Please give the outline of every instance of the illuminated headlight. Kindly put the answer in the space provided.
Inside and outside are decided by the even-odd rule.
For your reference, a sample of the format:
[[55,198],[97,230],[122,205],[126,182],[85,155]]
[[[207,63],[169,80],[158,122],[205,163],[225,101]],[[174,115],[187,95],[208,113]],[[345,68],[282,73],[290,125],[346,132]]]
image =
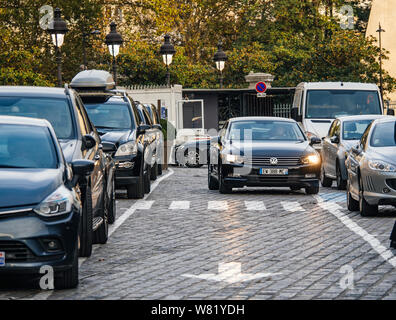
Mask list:
[[245,159],[243,156],[238,155],[226,154],[225,156],[225,160],[227,163],[231,163],[240,164],[244,163]]
[[392,165],[382,161],[376,160],[370,160],[368,163],[370,169],[378,171],[387,172],[396,172],[396,167]]
[[315,154],[311,155],[309,155],[303,158],[302,161],[303,164],[317,165],[318,164],[321,162],[320,156]]
[[137,153],[137,144],[133,142],[129,142],[120,146],[117,151],[115,155],[116,157],[119,156],[127,156],[136,155]]
[[61,215],[70,212],[72,208],[73,200],[74,199],[71,191],[66,188],[65,186],[61,186],[54,192],[50,195],[35,208],[34,207],[34,212],[40,215],[47,217],[51,217]]

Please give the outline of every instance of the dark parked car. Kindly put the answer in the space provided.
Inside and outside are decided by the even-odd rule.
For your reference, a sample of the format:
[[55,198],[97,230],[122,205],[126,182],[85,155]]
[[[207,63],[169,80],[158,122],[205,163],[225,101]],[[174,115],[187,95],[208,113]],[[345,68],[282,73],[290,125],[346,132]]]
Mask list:
[[64,159],[63,154],[52,127],[47,120],[0,116],[0,255],[5,259],[1,261],[0,270],[0,275],[11,274],[39,274],[40,266],[51,266],[54,270],[54,283],[56,288],[69,288],[76,287],[78,283],[78,250],[80,217],[82,209],[77,184],[80,179],[91,173],[94,169],[94,162],[86,160],[72,160],[70,168]]
[[91,123],[81,100],[75,92],[67,87],[63,88],[31,87],[16,87],[0,87],[0,115],[40,118],[48,120],[53,127],[62,149],[67,163],[71,163],[77,159],[93,160],[95,164],[93,172],[88,176],[79,178],[78,187],[82,199],[83,209],[81,219],[80,244],[80,256],[91,256],[92,243],[106,243],[108,235],[108,216],[115,213],[114,172],[114,164],[110,157],[106,156],[104,151],[112,150],[116,147],[110,144],[102,145],[100,137],[96,130]]
[[147,138],[150,143],[150,148],[147,149],[147,153],[146,158],[149,165],[150,175],[150,180],[156,180],[160,171],[162,174],[162,166],[163,142],[162,129],[159,123],[155,124],[151,118],[149,112],[145,106],[139,102],[134,102],[138,112],[140,123],[142,125],[146,125],[150,127],[150,129],[146,131]]
[[352,116],[340,117],[333,121],[333,122],[326,137],[323,138],[322,157],[321,184],[325,187],[331,187],[334,179],[336,180],[338,190],[345,190],[347,182],[347,171],[345,165],[346,156],[352,146],[356,146],[362,135],[365,130],[372,121],[384,116],[378,115],[361,115],[359,116]]
[[150,192],[150,165],[151,161],[147,161],[152,142],[149,138],[151,126],[145,124],[141,124],[137,109],[132,99],[125,92],[115,90],[115,85],[112,77],[108,72],[100,70],[90,70],[81,72],[75,76],[70,85],[77,91],[82,99],[91,120],[94,124],[101,136],[101,140],[116,144],[116,150],[111,153],[115,162],[116,166],[115,180],[116,188],[126,188],[128,198],[139,199],[144,197],[144,194]]
[[232,189],[247,186],[289,187],[293,190],[304,188],[307,194],[317,194],[319,190],[319,179],[321,162],[319,154],[311,146],[316,143],[321,143],[320,139],[314,138],[309,142],[299,125],[293,120],[282,118],[258,117],[242,117],[228,120],[220,132],[220,136],[214,140],[211,145],[208,169],[208,185],[210,190],[219,189],[220,193],[230,193]]

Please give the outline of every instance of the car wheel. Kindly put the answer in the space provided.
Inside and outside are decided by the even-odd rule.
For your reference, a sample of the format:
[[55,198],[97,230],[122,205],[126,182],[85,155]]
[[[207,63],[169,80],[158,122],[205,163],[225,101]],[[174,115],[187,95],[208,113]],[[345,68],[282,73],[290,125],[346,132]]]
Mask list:
[[[136,183],[137,184],[128,185],[127,188],[127,195],[128,199],[142,199],[144,196],[144,171],[142,167],[140,170],[140,174]],[[144,161],[143,160],[141,166],[145,165],[144,164]]]
[[92,252],[93,234],[93,224],[92,199],[91,188],[87,185],[83,194],[82,200],[83,206],[82,214],[80,224],[80,243],[79,256],[84,257],[90,257]]
[[109,224],[113,224],[115,222],[116,218],[116,200],[115,187],[115,183],[114,178],[112,184],[112,189],[110,195],[110,199],[109,199],[107,208],[108,214],[108,222]]
[[222,194],[228,194],[232,193],[232,186],[231,188],[225,185],[222,173],[222,169],[221,164],[218,169],[219,173],[219,179],[218,177],[219,185],[219,192]]
[[313,186],[305,188],[305,190],[306,194],[311,195],[318,194],[320,189],[319,186]]
[[325,172],[323,165],[322,166],[320,176],[320,180],[323,187],[331,187],[333,182],[331,178],[326,177]]
[[150,180],[155,181],[157,179],[158,175],[158,166],[156,162],[151,168],[150,173]]
[[361,216],[366,217],[378,214],[378,205],[370,205],[364,198],[364,196],[363,181],[361,176],[359,179],[359,208]]
[[102,217],[103,221],[102,223],[96,231],[95,229],[94,236],[94,243],[97,244],[103,244],[107,243],[108,237],[108,211],[107,204],[104,200],[103,202],[104,202],[102,206]]
[[347,206],[348,210],[352,212],[357,211],[359,211],[359,201],[354,200],[350,192],[350,185],[348,180],[347,187]]
[[391,241],[390,246],[391,248],[395,248],[396,250],[396,241]]
[[148,165],[146,174],[144,174],[144,193],[149,194],[151,190],[151,183],[150,179],[151,171],[150,165],[149,167]]
[[209,190],[219,190],[219,184],[217,180],[215,179],[214,178],[211,173],[211,167],[212,166],[208,165],[208,186]]
[[158,164],[158,176],[161,176],[163,173],[162,165],[160,164]]
[[78,252],[78,244],[76,244],[74,253],[73,254],[73,260],[72,267],[69,269],[59,272],[55,273],[54,278],[54,285],[55,289],[70,289],[75,288],[78,286],[79,280],[79,275]]
[[340,166],[337,162],[336,168],[337,180],[336,178],[337,188],[339,190],[346,190],[347,180],[342,179],[342,175],[340,167]]
[[197,168],[202,167],[202,164],[199,162],[201,161],[200,157],[200,153],[198,149],[194,149],[196,150],[188,150],[185,152],[186,162],[186,166],[190,168]]

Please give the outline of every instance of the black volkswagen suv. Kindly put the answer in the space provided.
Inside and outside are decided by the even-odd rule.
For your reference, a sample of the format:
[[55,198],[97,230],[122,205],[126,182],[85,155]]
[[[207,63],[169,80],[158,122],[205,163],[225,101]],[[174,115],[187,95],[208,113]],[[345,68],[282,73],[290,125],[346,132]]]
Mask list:
[[39,118],[48,120],[53,127],[62,148],[66,162],[70,164],[77,159],[94,160],[94,169],[89,176],[80,178],[78,185],[83,207],[80,228],[80,256],[91,256],[93,243],[106,243],[108,234],[108,215],[115,211],[114,175],[114,163],[103,151],[114,150],[115,146],[110,144],[102,145],[100,137],[95,128],[90,121],[80,98],[73,90],[68,88],[30,87],[17,86],[13,87],[2,86],[0,90],[0,115]]
[[116,151],[111,153],[116,164],[115,182],[117,188],[126,188],[128,198],[135,199],[143,198],[145,193],[150,192],[150,162],[148,161],[151,148],[152,140],[149,135],[151,127],[145,124],[140,124],[138,112],[133,101],[125,92],[115,90],[115,85],[112,77],[108,72],[100,70],[89,70],[81,72],[74,77],[70,85],[77,91],[83,102],[90,118],[101,136],[101,140],[116,144]]

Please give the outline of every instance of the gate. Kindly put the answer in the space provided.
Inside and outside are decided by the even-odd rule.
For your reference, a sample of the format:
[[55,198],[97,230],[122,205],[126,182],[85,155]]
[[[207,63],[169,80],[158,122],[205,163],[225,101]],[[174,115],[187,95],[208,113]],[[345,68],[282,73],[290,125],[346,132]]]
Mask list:
[[261,116],[276,117],[291,118],[291,111],[293,100],[294,93],[286,93],[277,94],[271,93],[264,97],[257,97],[257,94],[253,93],[248,93],[245,98],[246,102],[245,107],[244,105],[242,116]]

